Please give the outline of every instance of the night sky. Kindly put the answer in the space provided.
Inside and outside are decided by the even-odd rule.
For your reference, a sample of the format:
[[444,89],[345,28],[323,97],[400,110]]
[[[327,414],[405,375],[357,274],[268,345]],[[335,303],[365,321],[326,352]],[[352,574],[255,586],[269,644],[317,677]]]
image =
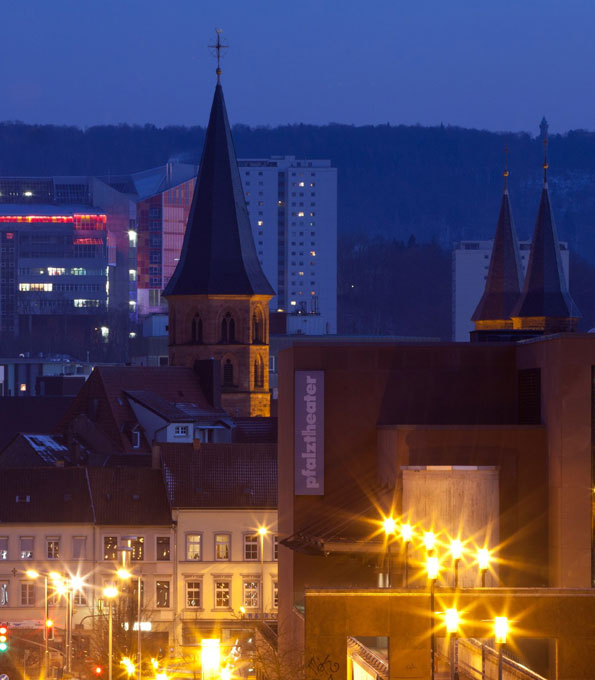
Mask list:
[[233,123],[276,125],[284,123],[416,124],[433,125],[442,123],[495,130],[526,130],[536,134],[539,121],[545,113],[553,132],[595,128],[595,90],[592,86],[595,61],[595,3],[591,0],[368,0],[218,0],[1,0],[2,36],[0,43],[0,120],[80,125],[134,123],[205,125],[215,77],[215,63],[206,45],[214,41],[214,27],[222,27],[229,47],[223,63],[223,82]]

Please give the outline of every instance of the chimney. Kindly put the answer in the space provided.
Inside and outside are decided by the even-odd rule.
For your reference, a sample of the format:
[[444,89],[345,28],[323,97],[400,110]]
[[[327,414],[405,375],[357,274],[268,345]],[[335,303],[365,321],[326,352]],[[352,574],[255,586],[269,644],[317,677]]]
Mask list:
[[213,359],[195,360],[194,369],[199,381],[200,386],[208,401],[213,408],[221,408],[221,364],[220,360]]
[[201,444],[201,442],[200,437],[199,437],[195,435],[193,441],[193,450],[196,451],[200,450]]
[[152,469],[159,469],[161,466],[161,457],[160,459],[161,452],[161,448],[158,443],[154,442],[152,445]]

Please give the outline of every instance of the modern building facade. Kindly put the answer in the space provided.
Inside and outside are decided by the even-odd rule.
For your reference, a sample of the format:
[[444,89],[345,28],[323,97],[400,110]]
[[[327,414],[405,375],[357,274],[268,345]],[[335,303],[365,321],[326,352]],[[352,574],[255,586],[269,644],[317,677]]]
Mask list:
[[[118,318],[119,332],[127,340],[128,326],[136,321],[136,248],[128,233],[134,233],[134,204],[95,177],[54,177],[50,178],[0,178],[0,332],[3,338],[17,338],[25,335],[51,338],[60,334],[73,340],[78,337],[92,347],[94,339],[101,343],[114,338],[115,329],[106,317]],[[48,347],[50,351],[63,351],[64,347]]]

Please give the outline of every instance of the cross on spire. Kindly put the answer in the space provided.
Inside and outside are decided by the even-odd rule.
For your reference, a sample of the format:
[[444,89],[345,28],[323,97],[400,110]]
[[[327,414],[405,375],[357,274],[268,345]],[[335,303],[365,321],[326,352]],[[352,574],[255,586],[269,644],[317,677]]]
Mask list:
[[504,175],[504,190],[507,191],[508,189],[508,178],[509,174],[508,165],[508,145],[505,145],[504,150],[505,159],[503,177]]
[[216,71],[217,77],[217,82],[220,83],[220,78],[222,71],[220,65],[222,55],[221,50],[227,49],[227,45],[224,45],[221,41],[221,37],[222,29],[218,28],[220,29],[215,29],[217,36],[217,40],[216,44],[207,46],[216,51],[217,67]]
[[547,132],[546,135],[543,140],[544,150],[544,160],[543,164],[544,174],[544,185],[547,185],[547,172],[549,165],[548,166],[547,153],[547,149],[548,141]]

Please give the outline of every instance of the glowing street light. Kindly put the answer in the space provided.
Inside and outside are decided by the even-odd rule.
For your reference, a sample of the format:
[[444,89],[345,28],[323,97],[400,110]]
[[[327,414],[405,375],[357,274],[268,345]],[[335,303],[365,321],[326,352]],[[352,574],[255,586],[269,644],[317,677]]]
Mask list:
[[429,555],[426,559],[426,569],[428,578],[430,582],[430,596],[431,634],[430,638],[431,648],[431,680],[434,680],[435,674],[435,619],[435,615],[434,611],[435,607],[434,601],[435,583],[438,577],[440,568],[438,557],[434,555]]
[[509,632],[509,622],[507,617],[502,616],[500,617],[495,617],[494,622],[494,633],[495,641],[498,646],[498,680],[502,680],[503,668],[503,645],[506,644],[508,632]]
[[382,525],[386,540],[386,563],[387,561],[386,587],[391,587],[392,583],[392,565],[391,548],[390,537],[396,533],[397,526],[397,522],[391,515],[383,519]]
[[481,576],[481,586],[485,588],[486,577],[486,573],[489,567],[491,557],[490,556],[490,551],[486,548],[480,548],[477,552],[477,560],[478,566],[480,570]]
[[201,653],[202,675],[203,680],[216,680],[219,674],[220,662],[220,639],[210,639],[206,638],[201,640]]
[[383,529],[386,535],[392,534],[396,533],[397,526],[397,522],[394,518],[389,516],[389,517],[384,518],[383,523]]
[[423,540],[427,552],[431,552],[435,549],[436,539],[435,535],[433,531],[424,532]]
[[456,676],[456,652],[455,654],[456,636],[458,631],[460,619],[459,614],[456,608],[448,608],[445,613],[445,623],[447,632],[449,635],[449,654],[450,676],[451,680],[455,680]]
[[229,666],[224,666],[226,667],[221,668],[220,675],[220,680],[231,680],[232,676],[232,672]]
[[134,664],[130,658],[128,657],[123,657],[121,661],[121,665],[123,665],[127,673],[129,678],[134,674],[136,669]]
[[438,557],[434,556],[428,556],[426,560],[426,568],[428,580],[434,582],[438,577],[440,569],[440,565]]

